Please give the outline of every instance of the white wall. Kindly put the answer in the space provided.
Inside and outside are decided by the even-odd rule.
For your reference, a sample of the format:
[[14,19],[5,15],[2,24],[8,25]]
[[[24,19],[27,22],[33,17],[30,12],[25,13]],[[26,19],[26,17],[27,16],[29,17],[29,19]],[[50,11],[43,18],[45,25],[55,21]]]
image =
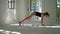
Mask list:
[[42,0],[42,11],[44,12],[48,12],[50,15],[46,20],[44,19],[45,24],[53,25],[57,24],[56,17],[57,17],[56,14],[56,0]]
[[[16,19],[14,19],[14,11],[9,11],[8,8],[8,0],[0,0],[0,23],[3,24],[3,23],[6,24],[16,23],[20,21],[22,19],[26,17],[26,13],[25,10],[26,12],[25,4],[25,0],[16,0]],[[10,16],[9,17],[9,15],[10,15]],[[14,20],[15,20],[15,21],[14,22]]]
[[25,0],[16,0],[16,9],[17,17],[17,21],[19,21],[26,17],[26,7]]
[[[44,23],[47,24],[52,25],[59,24],[58,22],[57,24],[56,17],[57,17],[56,14],[56,0],[42,0],[42,12],[46,12],[46,11],[50,14],[49,18],[45,19],[44,18]],[[24,18],[26,17],[26,11],[27,13],[26,8],[26,3],[25,5],[26,1],[24,0],[16,0],[16,18],[17,16],[16,21],[18,22]],[[5,23],[6,23],[6,21],[8,13],[7,10],[8,12],[8,5],[6,4],[8,4],[7,0],[0,0],[0,22]],[[31,23],[35,23],[39,21],[30,21],[32,22],[28,22]],[[12,20],[10,23],[13,22]],[[59,22],[60,22],[60,21],[59,20]],[[14,23],[15,23],[15,22],[14,21]]]
[[7,4],[6,0],[0,0],[0,24],[4,24],[5,21],[7,16]]

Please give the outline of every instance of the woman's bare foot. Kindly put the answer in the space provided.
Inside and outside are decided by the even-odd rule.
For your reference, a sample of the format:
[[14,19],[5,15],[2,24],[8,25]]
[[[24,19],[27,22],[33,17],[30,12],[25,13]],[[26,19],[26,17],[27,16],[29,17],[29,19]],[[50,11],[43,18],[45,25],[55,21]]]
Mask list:
[[46,26],[43,24],[41,24],[41,26]]
[[21,22],[19,22],[19,26],[21,26]]

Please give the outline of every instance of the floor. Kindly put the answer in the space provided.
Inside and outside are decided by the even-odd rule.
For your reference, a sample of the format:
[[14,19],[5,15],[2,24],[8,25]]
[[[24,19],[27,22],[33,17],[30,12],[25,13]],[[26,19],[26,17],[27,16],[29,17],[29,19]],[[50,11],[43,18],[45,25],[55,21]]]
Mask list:
[[[5,25],[0,25],[0,34],[60,34],[60,28],[52,28],[48,26],[43,26],[45,27],[41,26],[43,27],[34,27],[22,26],[17,26]],[[3,30],[3,31],[2,32],[2,30]]]

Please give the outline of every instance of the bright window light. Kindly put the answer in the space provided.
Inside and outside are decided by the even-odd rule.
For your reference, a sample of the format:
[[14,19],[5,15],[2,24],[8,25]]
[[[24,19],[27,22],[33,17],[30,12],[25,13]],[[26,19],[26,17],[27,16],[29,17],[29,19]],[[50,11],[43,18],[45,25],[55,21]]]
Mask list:
[[8,8],[11,9],[15,9],[15,0],[8,0]]
[[5,30],[1,30],[0,28],[0,32],[4,31]]
[[10,32],[13,33],[20,34],[22,33],[16,32]]
[[0,32],[4,34],[22,34],[20,32],[16,32],[8,31],[7,29],[7,31],[0,29]]
[[5,34],[10,34],[10,31],[5,31]]

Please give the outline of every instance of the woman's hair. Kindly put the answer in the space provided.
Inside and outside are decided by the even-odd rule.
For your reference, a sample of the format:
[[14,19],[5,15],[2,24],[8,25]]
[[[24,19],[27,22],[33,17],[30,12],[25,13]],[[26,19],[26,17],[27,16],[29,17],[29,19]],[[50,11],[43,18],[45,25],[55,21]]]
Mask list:
[[48,15],[49,17],[49,13],[47,12],[45,12],[44,15]]

